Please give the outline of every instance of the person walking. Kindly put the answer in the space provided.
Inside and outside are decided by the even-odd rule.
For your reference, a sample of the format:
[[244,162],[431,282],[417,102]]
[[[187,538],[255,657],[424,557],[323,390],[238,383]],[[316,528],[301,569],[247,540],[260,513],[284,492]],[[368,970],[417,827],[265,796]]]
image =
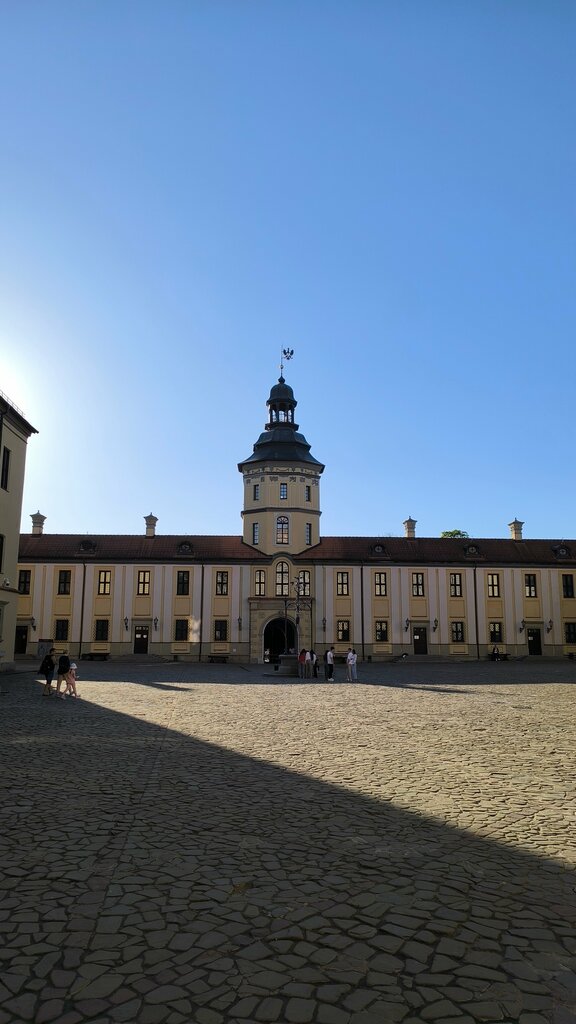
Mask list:
[[66,651],[59,656],[58,663],[56,689],[56,696],[64,699],[66,693],[60,693],[60,688],[63,683],[66,690],[66,679],[67,673],[70,671],[71,661]]
[[331,646],[327,653],[328,681],[333,681],[334,677],[334,648],[335,647]]
[[346,660],[346,673],[348,682],[352,682],[352,663],[353,659],[352,648],[349,648],[347,653]]
[[56,653],[55,648],[51,648],[49,652],[45,655],[39,668],[39,673],[45,677],[45,685],[42,694],[45,697],[50,697],[52,692],[51,687],[56,666]]
[[326,649],[323,655],[324,671],[324,678],[327,682],[329,678],[328,663],[328,649]]
[[305,678],[312,678],[312,659],[310,650],[306,650],[305,659]]
[[306,653],[307,653],[305,648],[302,648],[299,654],[298,659],[298,674],[299,678],[305,678]]
[[78,697],[76,686],[77,672],[77,664],[72,662],[69,670],[66,676],[66,683],[65,696],[72,696],[76,698]]
[[352,649],[352,657],[350,665],[351,671],[351,680],[356,683],[357,679],[357,653],[355,649]]
[[311,664],[313,677],[316,679],[318,678],[318,669],[319,669],[317,656],[314,650],[312,648],[310,651]]

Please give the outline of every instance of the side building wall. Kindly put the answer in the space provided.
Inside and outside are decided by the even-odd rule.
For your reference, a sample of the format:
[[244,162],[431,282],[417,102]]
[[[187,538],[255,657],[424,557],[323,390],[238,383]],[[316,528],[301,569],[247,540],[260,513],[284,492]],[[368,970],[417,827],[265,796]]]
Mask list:
[[0,671],[7,671],[13,666],[15,650],[17,643],[17,611],[18,607],[17,570],[19,553],[20,525],[27,445],[28,438],[36,431],[10,401],[0,394]]

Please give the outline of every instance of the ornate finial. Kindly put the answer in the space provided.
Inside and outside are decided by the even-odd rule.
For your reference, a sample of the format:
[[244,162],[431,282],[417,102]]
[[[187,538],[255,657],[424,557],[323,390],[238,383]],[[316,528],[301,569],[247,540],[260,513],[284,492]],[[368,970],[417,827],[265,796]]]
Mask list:
[[293,358],[294,353],[293,349],[284,348],[282,349],[280,366],[281,374],[283,377],[284,361],[288,361]]

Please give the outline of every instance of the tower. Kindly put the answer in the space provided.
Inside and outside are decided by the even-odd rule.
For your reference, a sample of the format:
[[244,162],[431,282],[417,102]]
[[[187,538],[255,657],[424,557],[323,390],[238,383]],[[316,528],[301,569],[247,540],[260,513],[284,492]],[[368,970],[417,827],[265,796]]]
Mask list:
[[297,554],[318,543],[320,538],[319,521],[321,513],[320,508],[319,480],[325,466],[311,455],[309,445],[294,419],[296,404],[293,391],[282,375],[272,388],[267,403],[268,421],[255,444],[252,455],[237,465],[244,478],[243,529],[243,541],[268,555]]

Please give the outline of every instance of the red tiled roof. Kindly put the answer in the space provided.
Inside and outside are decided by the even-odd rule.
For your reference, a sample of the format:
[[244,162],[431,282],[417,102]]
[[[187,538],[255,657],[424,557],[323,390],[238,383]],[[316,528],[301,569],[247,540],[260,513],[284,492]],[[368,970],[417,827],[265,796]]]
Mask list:
[[[416,538],[394,537],[377,538],[363,537],[324,537],[318,545],[299,556],[299,560],[326,562],[338,562],[383,563],[425,565],[430,564],[459,564],[546,565],[562,563],[576,564],[576,541],[527,539],[518,542],[511,539],[469,538]],[[567,555],[559,554],[560,549],[565,549]]]
[[[509,539],[370,537],[325,537],[315,546],[295,556],[294,561],[359,564],[457,565],[474,564],[531,566],[544,565],[576,565],[576,540],[548,540],[528,539],[520,541]],[[244,543],[241,536],[187,535],[109,535],[23,534],[20,538],[19,562],[84,561],[113,562],[270,562],[271,557]]]
[[240,536],[213,536],[157,535],[153,537],[142,535],[120,535],[24,534],[20,537],[19,562],[77,561],[120,562],[162,562],[215,561],[236,562],[266,560],[266,556],[244,543]]

